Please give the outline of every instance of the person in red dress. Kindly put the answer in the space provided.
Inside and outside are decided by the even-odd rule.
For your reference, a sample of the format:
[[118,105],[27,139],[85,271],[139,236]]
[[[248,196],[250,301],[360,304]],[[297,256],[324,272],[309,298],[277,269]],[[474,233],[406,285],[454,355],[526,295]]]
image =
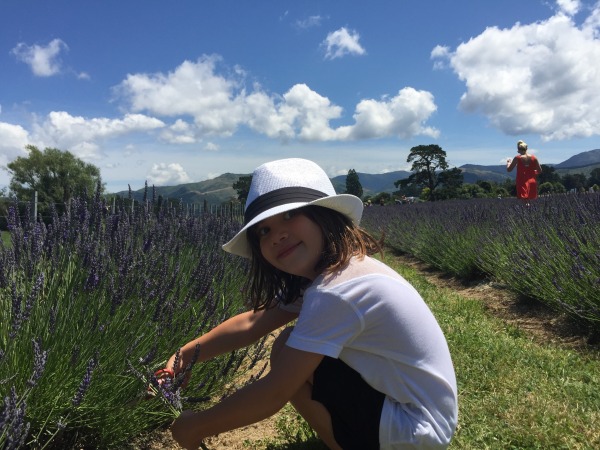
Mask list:
[[517,144],[518,154],[515,158],[507,160],[507,171],[510,172],[517,166],[516,184],[517,198],[524,200],[527,206],[529,204],[529,200],[537,198],[538,194],[537,189],[537,177],[542,171],[539,161],[535,156],[527,153],[528,147],[526,143],[519,139]]

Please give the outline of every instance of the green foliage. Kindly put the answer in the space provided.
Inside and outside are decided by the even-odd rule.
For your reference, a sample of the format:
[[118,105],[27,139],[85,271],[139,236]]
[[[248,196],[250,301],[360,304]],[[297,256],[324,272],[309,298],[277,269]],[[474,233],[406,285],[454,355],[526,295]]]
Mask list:
[[584,174],[567,174],[562,177],[562,183],[567,191],[574,189],[577,191],[581,191],[586,185],[586,178]]
[[558,182],[546,182],[538,185],[538,192],[540,195],[565,193],[565,188],[562,183]]
[[363,189],[359,179],[358,175],[354,169],[349,169],[346,179],[346,191],[345,193],[357,196],[357,197],[362,198],[363,194]]
[[237,196],[240,203],[245,204],[248,196],[251,184],[252,179],[252,175],[247,176],[240,176],[238,180],[233,183],[233,189],[237,192]]
[[371,205],[383,205],[388,204],[392,202],[392,195],[386,192],[382,192],[369,199]]
[[99,184],[101,192],[105,190],[101,182],[100,171],[96,166],[84,162],[69,152],[53,148],[46,148],[43,152],[33,145],[27,145],[27,149],[29,153],[29,157],[19,157],[6,165],[11,178],[9,189],[20,201],[28,201],[32,199],[36,190],[38,194],[38,201],[44,204],[65,204],[73,197],[95,192]]
[[[442,183],[447,182],[449,191],[455,189],[456,185],[462,183],[462,175],[459,169],[448,170],[448,164],[446,160],[446,152],[438,145],[432,144],[430,145],[420,145],[412,148],[407,158],[407,162],[412,162],[411,172],[413,172],[408,178],[396,181],[394,185],[402,189],[411,186],[417,186],[424,189],[427,188],[426,198],[422,195],[422,199],[433,200],[438,199],[436,188]],[[442,198],[450,193],[442,194]]]
[[587,181],[587,187],[591,187],[595,185],[600,185],[600,168],[596,168],[591,171],[591,172],[589,177]]
[[527,208],[514,199],[474,199],[467,201],[454,200],[383,209],[369,208],[363,216],[363,225],[377,235],[384,231],[386,235],[386,242],[396,250],[413,256],[446,272],[464,279],[475,278],[485,275],[501,281],[515,291],[539,300],[549,306],[572,316],[596,329],[600,324],[600,298],[597,294],[600,277],[600,223],[597,219],[600,215],[600,194],[583,194],[579,195],[557,195],[539,198]]
[[555,168],[547,165],[541,164],[542,171],[537,178],[538,184],[542,184],[547,182],[554,183],[561,181],[561,177],[559,173],[557,173]]
[[152,205],[134,214],[125,209],[109,215],[97,191],[95,200],[74,200],[68,214],[56,216],[50,228],[41,223],[21,222],[15,213],[11,219],[11,245],[0,249],[0,308],[3,312],[0,328],[0,399],[4,399],[4,420],[0,426],[0,447],[21,437],[30,448],[124,448],[131,439],[141,433],[169,424],[181,408],[198,408],[195,399],[222,395],[224,387],[239,372],[240,364],[247,355],[253,362],[262,357],[261,346],[223,356],[194,368],[194,376],[183,398],[178,391],[166,392],[146,401],[144,397],[153,373],[183,344],[244,309],[241,291],[246,271],[245,261],[227,254],[220,249],[220,244],[230,238],[239,224],[229,219],[208,214],[193,218],[176,210],[152,212]]

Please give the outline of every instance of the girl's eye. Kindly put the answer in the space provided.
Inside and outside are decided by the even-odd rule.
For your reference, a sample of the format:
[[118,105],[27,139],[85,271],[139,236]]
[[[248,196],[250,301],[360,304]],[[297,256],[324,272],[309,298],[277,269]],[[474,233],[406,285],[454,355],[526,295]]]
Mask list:
[[267,235],[269,231],[269,228],[267,227],[259,227],[258,229],[257,227],[256,233],[259,238],[263,237]]
[[297,212],[296,210],[291,210],[283,213],[283,216],[284,220],[288,220],[295,216]]

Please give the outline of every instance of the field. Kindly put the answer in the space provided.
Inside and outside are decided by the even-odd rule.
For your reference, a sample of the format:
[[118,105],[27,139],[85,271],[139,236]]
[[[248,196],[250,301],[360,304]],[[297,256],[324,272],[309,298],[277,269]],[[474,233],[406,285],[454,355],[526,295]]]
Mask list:
[[515,199],[475,199],[468,201],[458,200],[380,208],[372,207],[364,220],[365,226],[377,233],[385,234],[387,244],[397,252],[412,256],[458,278],[466,280],[488,278],[503,283],[524,296],[537,299],[555,310],[571,315],[594,334],[600,328],[600,252],[600,193],[590,194],[571,194],[542,197],[528,206]]
[[[140,401],[153,372],[183,343],[243,308],[243,262],[220,251],[219,244],[230,237],[238,225],[235,218],[206,215],[191,218],[182,210],[167,213],[149,207],[135,212],[110,215],[99,198],[75,202],[70,213],[47,225],[23,221],[13,211],[10,240],[0,251],[0,308],[0,392],[3,402],[0,426],[0,448],[156,448],[146,441],[152,430],[165,428],[182,407],[200,408],[246,382],[248,372],[259,376],[264,367],[265,347],[263,342],[243,353],[230,355],[194,368],[193,384],[183,392],[176,385],[149,401]],[[515,275],[496,276],[486,269],[492,261],[506,261],[504,270],[522,271],[518,252],[508,244],[515,229],[528,229],[539,241],[563,244],[552,257],[540,254],[541,245],[531,246],[550,273],[568,269],[570,276],[549,281],[563,292],[588,292],[579,277],[575,291],[564,280],[578,276],[597,282],[598,256],[597,195],[566,202],[540,202],[527,210],[515,202],[496,204],[442,202],[426,212],[420,205],[368,208],[364,224],[375,232],[385,231],[389,262],[418,289],[432,309],[447,335],[459,379],[460,423],[452,448],[597,448],[600,444],[599,354],[593,339],[597,324],[597,297],[563,296],[548,302],[550,308],[543,310],[548,323],[577,323],[583,334],[576,346],[555,334],[528,333],[520,322],[491,315],[490,286],[499,286],[510,298],[501,306],[505,317],[515,304],[537,302],[519,283],[516,289],[509,282]],[[276,434],[244,443],[249,448],[316,448],[315,439],[289,410],[271,424]],[[448,288],[393,257],[395,252],[409,253],[423,260],[427,241],[435,258],[426,265],[443,268],[458,284]],[[465,278],[484,293],[478,297],[460,293]],[[542,224],[550,222],[558,239],[544,236]],[[420,252],[401,248],[407,241]],[[509,254],[502,257],[500,250],[506,248]],[[553,220],[544,219],[550,210]]]

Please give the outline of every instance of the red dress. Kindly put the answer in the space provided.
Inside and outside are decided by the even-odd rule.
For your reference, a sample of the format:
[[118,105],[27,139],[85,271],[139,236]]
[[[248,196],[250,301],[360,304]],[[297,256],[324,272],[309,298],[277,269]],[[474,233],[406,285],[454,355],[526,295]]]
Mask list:
[[535,156],[531,155],[530,154],[527,166],[522,159],[522,155],[517,155],[517,166],[516,183],[517,197],[524,199],[534,199],[538,197],[537,188],[537,166]]

